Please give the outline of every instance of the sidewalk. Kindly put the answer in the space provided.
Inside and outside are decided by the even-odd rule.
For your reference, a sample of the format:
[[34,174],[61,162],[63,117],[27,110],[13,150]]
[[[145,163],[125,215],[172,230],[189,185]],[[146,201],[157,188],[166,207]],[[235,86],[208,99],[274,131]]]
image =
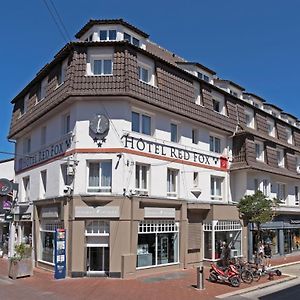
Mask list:
[[[21,298],[25,300],[33,299],[37,300],[47,298],[47,300],[92,299],[113,299],[132,300],[136,299],[143,300],[162,300],[205,299],[210,300],[217,296],[224,294],[270,282],[265,275],[258,283],[254,282],[250,285],[243,283],[238,289],[225,284],[212,283],[207,280],[205,280],[205,290],[199,291],[194,288],[196,281],[196,269],[185,270],[169,273],[164,273],[127,280],[99,278],[83,278],[59,280],[54,280],[52,273],[39,269],[35,269],[33,277],[29,277],[13,281],[7,277],[8,262],[4,259],[0,259],[0,299],[7,299],[12,300]],[[272,266],[290,263],[300,262],[300,252],[299,255],[277,258],[272,259]],[[205,267],[205,279],[208,278],[209,268]],[[281,279],[284,277],[277,277],[273,282],[276,283],[277,279]]]

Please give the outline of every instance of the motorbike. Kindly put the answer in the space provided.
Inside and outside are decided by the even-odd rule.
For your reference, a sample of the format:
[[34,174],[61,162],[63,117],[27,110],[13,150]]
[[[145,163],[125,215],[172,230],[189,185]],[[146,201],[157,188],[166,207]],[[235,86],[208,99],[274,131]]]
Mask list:
[[235,266],[231,264],[227,267],[224,269],[218,268],[215,264],[211,264],[209,279],[212,282],[225,282],[231,284],[231,286],[235,287],[239,287],[241,282],[240,276],[238,271]]

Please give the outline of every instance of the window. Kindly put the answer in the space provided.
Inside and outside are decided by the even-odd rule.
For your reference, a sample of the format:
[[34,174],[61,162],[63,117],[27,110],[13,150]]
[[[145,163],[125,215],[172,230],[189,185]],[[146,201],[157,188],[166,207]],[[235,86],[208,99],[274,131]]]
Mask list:
[[282,183],[278,183],[277,186],[277,198],[280,200],[285,202],[286,200],[286,185]]
[[62,118],[62,134],[67,134],[71,131],[70,124],[70,114],[65,114]]
[[199,172],[193,172],[193,186],[195,187],[199,187]]
[[277,162],[279,167],[284,167],[284,153],[283,149],[277,149]]
[[194,144],[198,144],[198,130],[196,129],[192,129],[192,143]]
[[63,228],[63,225],[59,222],[54,221],[50,221],[48,222],[42,222],[40,228],[41,247],[41,251],[39,256],[40,258],[39,259],[45,262],[52,264],[54,264],[54,250],[55,236],[55,232],[57,228]]
[[223,178],[219,177],[211,176],[211,200],[222,200],[222,188]]
[[24,191],[23,201],[28,202],[29,202],[30,198],[30,178],[31,177],[28,176],[24,177],[22,181],[23,181],[23,193]]
[[178,131],[177,124],[175,124],[171,123],[171,141],[177,143],[178,141]]
[[275,125],[273,120],[268,119],[267,122],[267,128],[269,136],[275,137]]
[[203,74],[201,72],[197,72],[197,77],[201,79],[203,79]]
[[263,194],[267,197],[269,197],[269,181],[266,179],[264,179],[263,182]]
[[72,167],[67,165],[69,164],[62,164],[61,167],[61,172],[64,186],[69,186],[71,185],[73,180],[73,176],[71,175],[69,175],[69,168]]
[[295,191],[294,189],[295,193],[295,205],[299,206],[299,187],[297,186],[295,186]]
[[62,85],[60,84],[64,83],[66,75],[68,63],[67,60],[66,60],[61,63],[60,69],[57,75],[57,86]]
[[199,82],[194,82],[194,90],[195,104],[199,105],[203,105],[202,101],[201,92],[201,88]]
[[147,195],[148,193],[148,187],[149,167],[148,165],[136,164],[136,175],[135,180],[136,184],[135,185],[137,194],[142,194]]
[[45,98],[46,94],[46,90],[48,82],[48,78],[44,78],[41,82],[39,86],[36,94],[37,98],[37,102],[39,102],[43,100]]
[[209,82],[209,77],[205,75],[203,75],[203,80],[207,82]]
[[45,145],[46,143],[46,139],[47,127],[45,126],[44,125],[41,129],[41,146]]
[[265,145],[261,142],[255,142],[255,150],[256,160],[263,161],[264,161],[264,151],[263,146]]
[[113,66],[112,59],[94,59],[92,62],[92,74],[95,75],[112,75],[113,73]]
[[250,128],[254,128],[255,127],[254,124],[254,112],[249,110],[245,110],[245,116],[246,126]]
[[167,173],[167,196],[170,197],[177,197],[178,193],[177,189],[178,181],[178,170],[168,168]]
[[260,190],[259,183],[258,179],[256,177],[254,180],[254,192],[256,192]]
[[145,267],[179,263],[179,223],[169,220],[149,220],[145,221],[140,221],[138,231],[137,256],[137,260],[136,264],[137,268],[141,268]]
[[88,187],[87,191],[90,192],[97,192],[104,193],[102,192],[110,193],[111,191],[112,179],[112,162],[110,161],[104,161],[100,162],[90,162],[88,165]]
[[132,112],[132,131],[141,133],[149,135],[151,135],[151,117],[136,112]]
[[26,113],[27,111],[28,104],[29,98],[29,94],[27,94],[23,99],[23,100],[20,104],[20,113],[19,117],[20,117]]
[[238,96],[237,92],[235,92],[230,89],[230,94],[236,97],[238,97]]
[[31,151],[31,139],[32,138],[28,137],[24,139],[23,142],[23,154],[29,154]]
[[140,46],[140,41],[136,38],[125,32],[124,33],[124,40],[127,41],[132,44],[138,47]]
[[47,172],[48,171],[44,170],[40,172],[41,178],[41,197],[44,198],[45,198],[46,193],[47,189]]
[[220,102],[214,99],[213,100],[213,110],[220,113],[221,111]]
[[293,137],[291,128],[286,128],[286,133],[287,141],[289,144],[293,144]]
[[148,83],[150,82],[149,71],[149,70],[143,67],[139,66],[138,68],[138,72],[139,80],[143,82]]
[[116,34],[117,36],[116,30],[100,30],[99,37],[100,37],[100,41],[115,40],[116,40]]
[[210,136],[210,151],[213,152],[217,153],[221,153],[221,142],[220,138],[214,137],[215,136]]

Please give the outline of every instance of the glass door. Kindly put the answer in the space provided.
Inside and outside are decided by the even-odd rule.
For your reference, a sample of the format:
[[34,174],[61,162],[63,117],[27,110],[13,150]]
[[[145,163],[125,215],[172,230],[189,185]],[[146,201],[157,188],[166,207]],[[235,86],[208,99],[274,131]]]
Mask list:
[[292,251],[292,239],[290,230],[284,230],[284,252],[285,254],[293,252]]
[[94,273],[98,272],[100,273],[104,273],[109,271],[109,247],[87,247],[87,272],[90,273]]

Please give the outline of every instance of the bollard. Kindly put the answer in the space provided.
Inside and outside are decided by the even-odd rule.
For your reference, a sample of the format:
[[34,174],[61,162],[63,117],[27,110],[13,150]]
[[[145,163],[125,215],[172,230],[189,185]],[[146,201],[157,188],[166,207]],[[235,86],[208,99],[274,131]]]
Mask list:
[[202,263],[201,262],[199,267],[197,267],[197,289],[202,290],[204,289],[204,268]]

